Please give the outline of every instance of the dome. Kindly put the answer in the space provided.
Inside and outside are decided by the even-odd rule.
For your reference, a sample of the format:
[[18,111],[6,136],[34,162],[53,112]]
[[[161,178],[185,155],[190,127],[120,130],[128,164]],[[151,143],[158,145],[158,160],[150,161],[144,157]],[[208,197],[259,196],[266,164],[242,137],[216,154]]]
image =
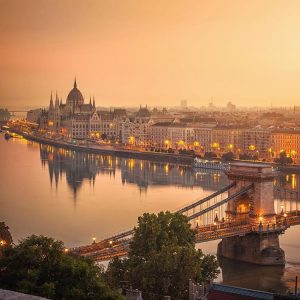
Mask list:
[[71,107],[84,104],[84,99],[82,94],[78,88],[77,90],[77,86],[76,79],[75,80],[73,89],[72,89],[69,93],[67,97],[66,104]]

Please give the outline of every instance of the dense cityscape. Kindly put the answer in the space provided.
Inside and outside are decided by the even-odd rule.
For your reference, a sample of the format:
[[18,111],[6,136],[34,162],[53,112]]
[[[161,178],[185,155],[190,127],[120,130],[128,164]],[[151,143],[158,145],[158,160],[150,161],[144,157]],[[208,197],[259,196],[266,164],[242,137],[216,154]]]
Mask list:
[[300,114],[299,89],[300,61],[299,50],[300,2],[296,0],[254,0],[250,1],[230,0],[201,1],[197,0],[172,0],[158,1],[136,0],[1,0],[0,19],[0,273],[0,300],[300,300]]
[[288,163],[300,164],[300,105],[289,108],[272,108],[253,111],[239,108],[229,102],[225,108],[216,108],[211,102],[207,107],[196,109],[189,108],[186,101],[182,101],[181,106],[176,109],[156,108],[140,107],[137,111],[127,110],[123,108],[112,108],[108,110],[97,110],[95,99],[85,100],[77,86],[76,78],[74,84],[66,99],[66,103],[62,103],[62,99],[56,93],[55,97],[51,94],[49,107],[31,110],[27,114],[27,121],[36,124],[39,133],[51,138],[69,140],[76,139],[80,140],[99,141],[104,140],[112,144],[119,144],[133,147],[142,151],[147,150],[172,153],[187,150],[203,156],[208,155],[219,157],[229,152],[233,153],[234,157],[246,160],[258,160],[270,162],[287,158]]

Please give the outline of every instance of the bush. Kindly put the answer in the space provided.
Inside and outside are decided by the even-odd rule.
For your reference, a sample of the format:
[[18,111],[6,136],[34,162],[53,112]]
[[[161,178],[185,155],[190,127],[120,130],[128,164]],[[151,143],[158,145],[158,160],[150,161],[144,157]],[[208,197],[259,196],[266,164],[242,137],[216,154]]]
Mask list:
[[3,256],[0,260],[0,287],[2,288],[53,299],[77,299],[90,300],[103,299],[107,300],[120,299],[124,299],[120,295],[109,288],[103,279],[102,271],[94,262],[70,254],[66,252],[62,242],[47,237],[34,235],[21,241],[18,246],[10,247],[4,251]]
[[274,161],[274,162],[285,165],[287,164],[291,164],[293,163],[293,159],[292,158],[287,156],[286,152],[281,152],[279,156],[279,158],[275,158]]
[[228,153],[224,153],[222,156],[222,160],[226,161],[230,161],[234,160],[235,157],[233,152],[226,152]]

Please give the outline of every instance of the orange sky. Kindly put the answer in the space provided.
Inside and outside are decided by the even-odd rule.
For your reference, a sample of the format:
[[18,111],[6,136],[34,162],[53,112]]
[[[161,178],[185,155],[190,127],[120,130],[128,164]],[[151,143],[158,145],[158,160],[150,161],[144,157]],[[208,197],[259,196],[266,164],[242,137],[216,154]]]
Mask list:
[[64,102],[76,74],[79,88],[86,98],[95,94],[97,106],[119,106],[147,104],[151,106],[160,105],[178,105],[181,99],[187,99],[189,104],[197,106],[206,105],[212,96],[216,105],[225,105],[229,100],[239,105],[287,105],[300,104],[300,0],[211,0],[207,1],[171,0],[27,0],[0,0],[0,106],[48,105],[50,90],[57,90]]

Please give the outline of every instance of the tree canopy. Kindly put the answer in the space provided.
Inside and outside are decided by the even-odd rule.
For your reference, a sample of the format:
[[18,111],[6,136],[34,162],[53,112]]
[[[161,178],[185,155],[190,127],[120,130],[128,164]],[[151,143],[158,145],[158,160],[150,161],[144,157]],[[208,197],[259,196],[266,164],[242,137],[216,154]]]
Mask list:
[[0,287],[2,288],[40,296],[52,299],[81,299],[85,300],[102,299],[106,300],[119,299],[124,299],[120,295],[109,288],[101,277],[101,269],[91,261],[69,254],[64,247],[62,242],[46,237],[33,235],[21,241],[19,245],[6,248],[0,261]]
[[224,153],[222,156],[222,160],[226,161],[230,161],[234,160],[235,157],[233,152],[226,152],[228,153]]
[[124,259],[115,258],[110,263],[106,273],[107,281],[115,287],[117,287],[120,281],[129,281],[133,287],[143,291],[143,299],[152,299],[152,295],[167,295],[179,299],[183,299],[187,297],[189,278],[199,282],[215,278],[218,273],[218,264],[216,258],[210,255],[204,255],[201,250],[195,250],[195,232],[191,229],[186,217],[180,214],[167,212],[162,212],[157,215],[153,214],[145,214],[138,219],[138,225],[134,230],[134,235],[130,247],[128,258]]
[[291,164],[293,163],[293,159],[292,158],[287,156],[286,152],[281,152],[279,155],[279,157],[274,159],[274,162],[285,165],[286,164]]

